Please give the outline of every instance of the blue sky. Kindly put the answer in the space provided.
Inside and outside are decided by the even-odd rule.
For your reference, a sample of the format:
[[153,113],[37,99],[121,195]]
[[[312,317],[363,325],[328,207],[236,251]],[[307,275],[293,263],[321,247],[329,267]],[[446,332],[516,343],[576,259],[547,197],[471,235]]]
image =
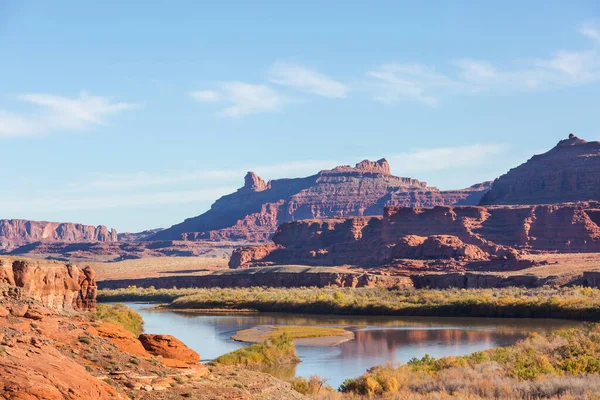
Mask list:
[[108,1],[104,2],[0,0],[0,175],[0,218],[21,218],[103,224],[126,232],[171,225],[207,210],[215,199],[240,187],[246,170],[254,170],[266,179],[309,175],[338,164],[353,164],[365,158],[388,158],[396,175],[414,177],[444,189],[459,188],[496,177],[537,153],[545,151],[572,132],[588,140],[600,140],[600,5],[597,1],[413,2],[293,2]]

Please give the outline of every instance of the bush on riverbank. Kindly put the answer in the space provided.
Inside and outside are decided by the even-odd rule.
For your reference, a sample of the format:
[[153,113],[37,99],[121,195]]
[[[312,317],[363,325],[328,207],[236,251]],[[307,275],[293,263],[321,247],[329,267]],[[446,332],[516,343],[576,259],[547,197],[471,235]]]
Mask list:
[[600,320],[600,289],[584,287],[563,287],[474,289],[397,289],[375,288],[252,288],[172,289],[164,290],[131,288],[118,290],[102,290],[100,299],[107,301],[118,299],[151,301],[158,298],[171,299],[170,308],[179,309],[253,309],[260,311],[352,315],[445,316],[557,318]]
[[122,304],[106,305],[108,304],[98,304],[96,310],[96,318],[101,321],[113,323],[138,335],[143,332],[143,320],[140,314],[134,310]]
[[448,357],[437,359],[427,356],[409,361],[406,365],[375,367],[356,379],[347,379],[339,390],[345,394],[371,397],[396,396],[411,398],[456,396],[460,398],[525,398],[529,399],[548,398],[597,398],[600,393],[600,325],[592,324],[579,328],[562,330],[546,335],[535,334],[513,346],[493,349],[460,357]]
[[213,361],[214,364],[254,366],[255,367],[280,365],[285,364],[296,363],[300,361],[297,355],[295,346],[292,339],[284,333],[278,337],[268,339],[264,342],[251,345],[223,355]]

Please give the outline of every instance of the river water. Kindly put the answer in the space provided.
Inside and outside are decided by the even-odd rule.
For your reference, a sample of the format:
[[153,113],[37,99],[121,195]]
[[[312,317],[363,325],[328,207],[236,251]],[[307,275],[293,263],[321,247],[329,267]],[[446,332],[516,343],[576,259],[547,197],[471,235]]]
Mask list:
[[355,333],[355,339],[333,347],[320,347],[298,346],[297,351],[302,361],[298,365],[267,371],[286,380],[294,376],[308,377],[314,374],[329,378],[328,383],[336,388],[347,378],[356,377],[375,365],[390,363],[406,362],[414,357],[422,357],[426,354],[436,357],[466,354],[495,347],[511,345],[531,332],[549,332],[559,328],[575,326],[580,322],[573,321],[542,319],[502,319],[435,317],[357,317],[267,313],[225,315],[151,310],[149,304],[125,303],[130,307],[136,309],[144,319],[145,333],[158,333],[174,335],[200,354],[202,361],[209,361],[221,355],[247,345],[229,338],[237,331],[259,325],[277,324],[282,325],[331,326],[347,328]]

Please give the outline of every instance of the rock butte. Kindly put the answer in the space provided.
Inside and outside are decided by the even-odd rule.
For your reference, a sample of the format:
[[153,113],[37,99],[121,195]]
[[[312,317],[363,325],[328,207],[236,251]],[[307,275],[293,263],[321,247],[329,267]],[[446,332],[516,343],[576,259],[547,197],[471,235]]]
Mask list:
[[315,175],[304,178],[284,179],[273,180],[266,182],[252,171],[247,173],[244,186],[234,193],[224,196],[215,202],[208,212],[151,235],[147,240],[196,240],[200,239],[219,240],[229,240],[266,241],[271,237],[281,223],[304,219],[325,218],[337,216],[356,216],[381,214],[385,205],[419,206],[452,205],[456,204],[475,205],[489,188],[490,182],[475,185],[467,189],[450,191],[441,191],[415,179],[392,176],[388,160],[382,159],[377,161],[364,160],[354,166],[339,166],[330,170],[323,170]]
[[490,191],[481,200],[481,205],[542,204],[596,200],[600,200],[600,142],[596,141],[588,142],[571,134],[568,138],[559,142],[554,148],[547,152],[533,157],[525,163],[509,171],[495,180]]

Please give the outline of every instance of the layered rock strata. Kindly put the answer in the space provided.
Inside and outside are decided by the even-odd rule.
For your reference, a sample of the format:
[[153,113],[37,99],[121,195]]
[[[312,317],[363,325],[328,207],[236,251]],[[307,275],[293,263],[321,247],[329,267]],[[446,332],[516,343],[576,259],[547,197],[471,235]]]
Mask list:
[[80,268],[72,264],[48,261],[8,258],[0,258],[0,285],[16,287],[22,295],[37,300],[47,307],[54,310],[65,310],[90,311],[95,310],[96,302],[97,285],[95,279],[95,273],[90,267]]
[[298,266],[280,266],[276,267],[256,268],[232,271],[228,270],[217,271],[210,274],[198,276],[173,276],[154,278],[107,280],[98,282],[100,289],[111,289],[126,288],[130,286],[164,288],[205,288],[220,287],[224,288],[233,287],[327,287],[331,286],[340,287],[412,287],[412,281],[407,276],[391,276],[370,274],[341,270],[334,268],[314,268]]
[[32,243],[39,242],[117,242],[117,232],[113,229],[110,230],[102,225],[95,227],[94,226],[71,223],[65,223],[11,219],[0,219],[0,251],[7,252],[15,248]]
[[534,156],[525,163],[509,171],[495,180],[490,191],[481,198],[481,205],[514,204],[544,204],[596,200],[600,200],[600,142],[596,141],[588,142],[571,134],[567,139],[561,141],[552,149],[545,153]]
[[235,250],[230,260],[230,268],[280,264],[295,264],[319,266],[353,265],[372,267],[392,263],[397,259],[415,258],[420,259],[451,258],[473,263],[484,262],[496,263],[505,269],[518,269],[528,266],[527,261],[519,259],[519,251],[600,252],[600,228],[597,224],[600,206],[593,202],[558,205],[544,205],[513,207],[480,207],[476,206],[419,208],[397,207],[387,207],[382,217],[342,217],[320,220],[306,220],[287,223],[280,226],[273,238],[273,244],[246,247]]

